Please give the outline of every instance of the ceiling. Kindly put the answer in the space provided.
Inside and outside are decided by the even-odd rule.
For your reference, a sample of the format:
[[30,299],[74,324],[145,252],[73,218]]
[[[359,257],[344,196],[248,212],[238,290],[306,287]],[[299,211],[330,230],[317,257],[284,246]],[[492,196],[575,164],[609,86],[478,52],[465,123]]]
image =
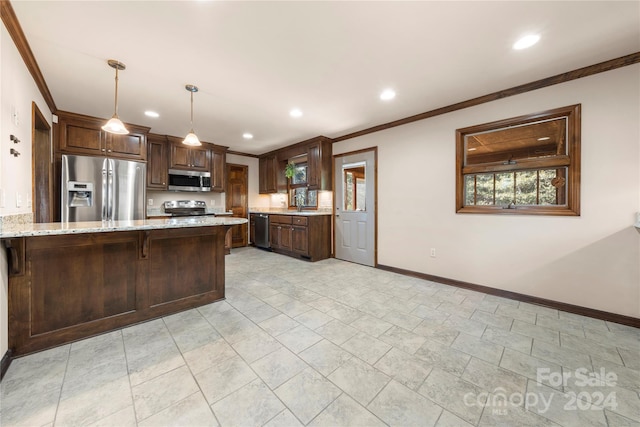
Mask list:
[[[151,127],[154,133],[184,136],[189,130],[189,95],[184,86],[192,83],[201,89],[194,96],[194,128],[200,139],[256,155],[322,134],[332,138],[536,80],[640,51],[640,2],[591,1],[545,2],[437,2],[357,1],[351,2],[139,1],[12,1],[13,7],[58,108],[62,110],[108,118],[113,114],[114,70],[106,64],[111,57],[127,65],[119,77],[119,116],[123,121]],[[517,38],[532,32],[541,34],[540,43],[519,52],[510,48]],[[381,101],[378,94],[387,87],[398,92],[394,100]],[[299,119],[288,116],[293,107],[305,113]],[[160,118],[145,117],[144,110],[158,111]],[[245,131],[254,134],[253,140],[242,139]]]

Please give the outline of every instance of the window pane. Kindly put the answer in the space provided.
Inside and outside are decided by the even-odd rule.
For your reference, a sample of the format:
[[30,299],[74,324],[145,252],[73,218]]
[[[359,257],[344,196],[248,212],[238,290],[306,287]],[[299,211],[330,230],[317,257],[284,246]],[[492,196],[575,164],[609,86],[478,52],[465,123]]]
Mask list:
[[366,182],[364,178],[356,178],[356,210],[361,211],[366,211]]
[[499,206],[507,206],[512,203],[515,199],[514,190],[514,175],[511,171],[506,173],[500,173],[496,174],[496,199],[495,204]]
[[476,177],[476,205],[494,205],[494,178],[493,174],[477,174]]
[[307,181],[307,164],[305,163],[303,164],[297,164],[295,168],[295,172],[292,178],[292,184],[305,184]]
[[465,175],[465,200],[464,204],[468,206],[476,204],[474,198],[475,193],[475,175]]
[[362,162],[357,164],[345,165],[343,167],[343,193],[344,211],[364,211],[366,207],[365,205],[366,193],[366,175],[365,166]]
[[537,175],[536,171],[520,171],[516,173],[516,205],[537,205]]
[[548,170],[540,170],[539,185],[540,189],[539,204],[542,205],[554,205],[558,204],[557,197],[558,189],[551,183],[556,177],[557,174],[556,169],[550,169]]

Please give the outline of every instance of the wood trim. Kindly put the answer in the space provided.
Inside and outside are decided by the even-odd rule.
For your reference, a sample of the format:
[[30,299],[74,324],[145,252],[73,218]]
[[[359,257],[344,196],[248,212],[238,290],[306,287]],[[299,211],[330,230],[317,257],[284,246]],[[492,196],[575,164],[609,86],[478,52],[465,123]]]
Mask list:
[[9,0],[0,0],[0,13],[2,20],[25,64],[36,84],[39,90],[52,113],[56,114],[57,108],[53,98],[35,58],[24,33],[21,27]]
[[640,318],[633,317],[575,305],[509,291],[452,279],[442,277],[384,265],[376,265],[378,269],[417,278],[431,281],[501,297],[556,309],[571,313],[625,325],[637,328],[640,328]]
[[443,107],[362,130],[338,137],[332,139],[335,143],[380,131],[463,109],[489,102],[558,84],[635,64],[640,62],[640,52],[636,52],[631,54],[589,66],[581,68],[521,85]]
[[0,362],[0,381],[3,379],[12,361],[12,350],[8,349],[5,353]]
[[260,158],[260,156],[258,155],[241,152],[232,150],[228,150],[227,153],[227,154],[231,154],[240,156],[256,158]]

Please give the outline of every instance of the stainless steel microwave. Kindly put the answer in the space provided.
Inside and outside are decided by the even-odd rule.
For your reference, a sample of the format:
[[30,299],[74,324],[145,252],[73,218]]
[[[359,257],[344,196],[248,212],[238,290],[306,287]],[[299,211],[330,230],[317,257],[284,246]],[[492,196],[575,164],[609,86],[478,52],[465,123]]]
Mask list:
[[173,169],[169,169],[169,181],[168,190],[177,191],[206,192],[211,190],[211,176],[210,172],[194,171],[181,170]]

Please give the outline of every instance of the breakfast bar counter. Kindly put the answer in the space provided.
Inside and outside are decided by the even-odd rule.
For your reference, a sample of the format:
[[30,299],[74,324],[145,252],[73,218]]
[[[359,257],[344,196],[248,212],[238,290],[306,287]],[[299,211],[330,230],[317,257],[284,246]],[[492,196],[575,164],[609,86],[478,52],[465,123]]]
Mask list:
[[225,235],[230,226],[246,223],[248,219],[205,216],[132,221],[92,222],[4,225],[0,231],[0,238],[7,252],[9,285],[9,348],[14,356],[33,352],[223,299],[225,295]]

